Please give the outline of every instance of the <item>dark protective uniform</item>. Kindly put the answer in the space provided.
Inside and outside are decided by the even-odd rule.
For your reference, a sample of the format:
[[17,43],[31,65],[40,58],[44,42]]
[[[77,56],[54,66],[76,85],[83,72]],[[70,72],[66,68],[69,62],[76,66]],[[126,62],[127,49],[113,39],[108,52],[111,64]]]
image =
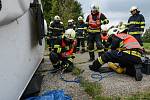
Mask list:
[[54,48],[54,42],[58,36],[62,35],[62,32],[63,34],[65,30],[62,22],[58,21],[55,21],[55,20],[51,22],[49,27],[49,31],[48,34],[49,32],[48,36],[50,37],[50,40],[49,38],[47,42],[49,43],[47,43],[49,46],[49,50],[52,51],[50,50]]
[[77,51],[80,51],[80,46],[82,46],[81,53],[84,53],[85,51],[85,47],[86,33],[86,24],[82,21],[83,22],[79,22],[77,25],[77,31],[76,35],[77,37],[76,36],[77,40],[77,49],[76,47]]
[[54,68],[66,67],[66,71],[72,71],[73,67],[74,68],[72,60],[74,58],[73,53],[74,50],[76,46],[77,42],[76,40],[71,40],[67,38],[63,35],[61,36],[60,36],[56,39],[54,47],[54,49],[50,54],[50,59],[52,63]]
[[88,30],[87,28],[88,34],[88,41],[87,39],[88,43],[88,46],[90,58],[90,61],[93,61],[95,59],[94,50],[94,42],[96,42],[97,51],[99,55],[100,56],[104,50],[103,51],[103,46],[101,42],[100,36],[101,32],[101,30],[100,26],[103,24],[108,24],[109,22],[107,18],[106,18],[104,14],[97,12],[99,13],[87,15],[89,16],[87,18],[86,21],[88,24]]
[[128,33],[133,36],[137,39],[141,46],[143,46],[143,42],[141,38],[142,33],[144,32],[145,22],[144,16],[141,14],[140,15],[138,10],[137,13],[131,16],[130,17],[128,20],[128,29],[129,27]]
[[99,57],[94,61],[92,66],[90,66],[90,69],[94,71],[98,71],[101,66],[105,63],[111,62],[115,63],[119,63],[120,67],[125,68],[126,68],[126,72],[125,73],[132,76],[135,76],[135,79],[139,81],[142,80],[142,75],[141,70],[142,64],[141,66],[142,62],[141,58],[142,56],[142,48],[136,39],[132,36],[124,33],[119,33],[121,34],[113,35],[115,34],[111,35],[108,39],[108,43],[109,42],[111,46],[111,49],[112,50],[108,51]]

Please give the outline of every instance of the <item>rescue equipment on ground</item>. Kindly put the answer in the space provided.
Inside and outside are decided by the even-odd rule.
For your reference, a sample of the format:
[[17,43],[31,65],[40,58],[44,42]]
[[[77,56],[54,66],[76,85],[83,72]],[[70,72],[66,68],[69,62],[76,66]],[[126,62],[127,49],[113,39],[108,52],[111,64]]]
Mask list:
[[150,59],[147,57],[145,57],[145,61],[143,63],[142,73],[149,75],[150,75]]
[[116,72],[120,74],[124,72],[125,70],[126,69],[122,68],[118,65],[114,63],[110,62],[108,63],[108,67],[112,69]]

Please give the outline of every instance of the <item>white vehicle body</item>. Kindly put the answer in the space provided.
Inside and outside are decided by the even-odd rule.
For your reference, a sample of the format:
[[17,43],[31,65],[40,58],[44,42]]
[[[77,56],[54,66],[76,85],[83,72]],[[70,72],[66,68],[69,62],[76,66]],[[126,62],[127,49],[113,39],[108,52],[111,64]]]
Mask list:
[[21,96],[36,70],[41,62],[43,58],[44,48],[45,47],[44,40],[42,40],[43,45],[39,45],[38,34],[38,30],[36,26],[35,16],[33,12],[30,7],[30,3],[33,3],[33,0],[1,0],[0,23],[0,100],[15,100],[20,99]]

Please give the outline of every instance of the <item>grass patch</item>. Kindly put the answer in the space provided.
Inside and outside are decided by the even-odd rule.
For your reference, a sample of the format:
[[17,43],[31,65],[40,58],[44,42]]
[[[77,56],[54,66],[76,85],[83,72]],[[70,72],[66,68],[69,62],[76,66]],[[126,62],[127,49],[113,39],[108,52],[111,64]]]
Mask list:
[[[111,97],[106,97],[101,95],[102,93],[102,86],[98,83],[94,82],[90,82],[86,80],[82,79],[80,83],[81,87],[83,87],[84,90],[87,94],[93,98],[93,100],[114,100],[114,99],[110,98]],[[116,100],[120,100],[119,99],[115,99]]]
[[143,43],[143,46],[145,49],[149,49],[150,51],[150,43]]
[[82,70],[79,68],[75,67],[72,72],[73,75],[78,76],[82,73],[83,73],[84,70]]
[[81,79],[81,85],[80,83],[81,87],[83,87],[86,93],[94,98],[95,97],[99,95],[101,95],[102,91],[102,86],[101,85],[97,83],[91,82],[88,81],[83,79],[82,81]]
[[148,91],[146,92],[139,92],[131,96],[127,97],[126,97],[122,100],[150,100],[150,92]]

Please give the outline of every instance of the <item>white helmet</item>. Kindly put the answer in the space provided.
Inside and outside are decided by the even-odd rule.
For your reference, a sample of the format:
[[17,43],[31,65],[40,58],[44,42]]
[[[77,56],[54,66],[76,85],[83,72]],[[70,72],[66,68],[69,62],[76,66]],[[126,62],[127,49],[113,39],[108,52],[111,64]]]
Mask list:
[[111,28],[108,32],[109,37],[110,35],[119,33],[119,29],[117,28]]
[[78,21],[80,21],[84,19],[82,18],[84,17],[80,16],[78,17]]
[[54,20],[60,20],[60,17],[58,15],[54,17]]
[[135,6],[133,6],[130,8],[130,12],[134,11],[135,10],[139,11],[137,10],[139,9]]
[[75,39],[76,35],[75,31],[72,29],[67,29],[65,32],[64,36],[69,39]]
[[73,21],[71,18],[69,21],[68,19],[68,23],[72,23]]
[[97,5],[92,4],[91,7],[91,11],[97,11],[98,13],[99,9],[99,6]]

